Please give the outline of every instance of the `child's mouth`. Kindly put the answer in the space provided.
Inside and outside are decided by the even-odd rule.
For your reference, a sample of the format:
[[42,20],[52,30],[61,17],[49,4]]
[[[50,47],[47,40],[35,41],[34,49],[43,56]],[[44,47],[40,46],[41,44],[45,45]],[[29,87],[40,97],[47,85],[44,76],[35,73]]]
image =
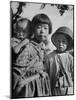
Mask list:
[[39,37],[43,39],[46,39],[46,36],[40,35]]

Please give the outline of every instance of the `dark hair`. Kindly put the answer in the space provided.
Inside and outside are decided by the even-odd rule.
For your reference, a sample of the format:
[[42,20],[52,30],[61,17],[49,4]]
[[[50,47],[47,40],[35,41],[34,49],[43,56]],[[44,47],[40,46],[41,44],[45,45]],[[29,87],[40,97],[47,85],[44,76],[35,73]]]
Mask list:
[[[27,34],[28,32],[30,37],[32,35],[31,32],[31,21],[29,19],[25,18],[22,18],[20,19],[16,22],[14,30],[16,30],[13,32],[17,33],[20,29],[21,27],[21,30],[26,30]],[[26,27],[25,29],[24,26],[20,26],[20,23],[23,23],[24,22],[27,24]]]
[[48,24],[49,26],[49,35],[52,31],[52,24],[48,16],[44,14],[37,14],[37,15],[33,17],[32,22],[32,32],[34,32],[36,25],[38,25],[40,23]]

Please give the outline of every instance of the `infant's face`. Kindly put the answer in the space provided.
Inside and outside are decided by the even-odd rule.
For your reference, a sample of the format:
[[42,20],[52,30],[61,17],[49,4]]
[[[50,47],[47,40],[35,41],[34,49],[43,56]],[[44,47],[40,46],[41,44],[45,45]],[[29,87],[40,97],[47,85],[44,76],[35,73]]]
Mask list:
[[27,29],[28,31],[27,26],[27,22],[25,21],[23,22],[19,22],[18,25],[19,25],[16,36],[18,37],[16,38],[23,40],[23,39],[28,37],[28,33]]
[[56,41],[55,39],[57,50],[60,52],[64,52],[67,48],[68,44],[67,39],[65,36],[66,35],[60,34],[56,37]]
[[49,28],[48,24],[38,24],[35,29],[35,38],[39,41],[41,42],[47,40],[47,37],[49,33]]
[[27,33],[25,31],[25,34],[22,30],[21,32],[18,32],[16,36],[17,38],[22,40],[27,37]]

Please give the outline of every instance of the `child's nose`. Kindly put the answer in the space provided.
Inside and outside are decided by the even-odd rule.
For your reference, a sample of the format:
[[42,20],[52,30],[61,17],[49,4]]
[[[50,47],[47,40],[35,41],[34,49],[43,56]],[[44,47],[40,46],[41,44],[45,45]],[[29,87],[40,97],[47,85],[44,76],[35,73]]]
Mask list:
[[21,37],[22,37],[23,39],[24,35],[21,31],[20,36]]
[[20,36],[23,36],[23,32],[22,33],[21,31]]
[[42,26],[41,31],[42,35],[44,32],[44,28]]
[[60,40],[60,46],[64,45],[63,44]]
[[23,35],[23,32],[21,32],[20,35]]

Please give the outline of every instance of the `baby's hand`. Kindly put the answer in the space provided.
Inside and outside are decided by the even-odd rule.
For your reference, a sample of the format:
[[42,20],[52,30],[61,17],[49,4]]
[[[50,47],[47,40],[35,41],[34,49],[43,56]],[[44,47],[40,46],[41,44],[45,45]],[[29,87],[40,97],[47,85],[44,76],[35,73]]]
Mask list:
[[20,42],[20,40],[16,38],[11,38],[11,42],[21,43]]
[[30,40],[26,39],[24,40],[19,43],[12,44],[14,45],[11,47],[14,47],[14,51],[16,54],[20,51],[22,47],[26,45],[26,44],[30,42],[28,41]]
[[22,46],[23,46],[29,43],[29,40],[27,39],[25,39],[21,42]]
[[15,38],[11,38],[11,46],[13,47],[19,44],[20,42],[20,40]]

